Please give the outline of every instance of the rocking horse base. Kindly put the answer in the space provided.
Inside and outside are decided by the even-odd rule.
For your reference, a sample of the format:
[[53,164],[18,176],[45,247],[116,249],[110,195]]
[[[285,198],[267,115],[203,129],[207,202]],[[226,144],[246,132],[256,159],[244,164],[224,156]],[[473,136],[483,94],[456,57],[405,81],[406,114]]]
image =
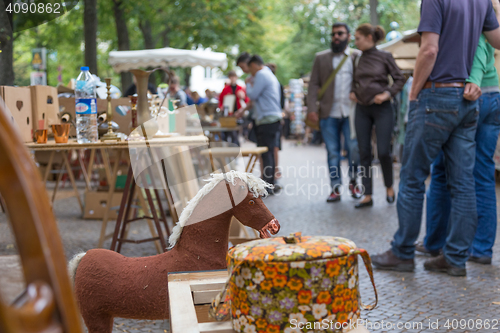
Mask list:
[[[185,332],[200,333],[237,333],[233,329],[232,321],[218,322],[208,316],[208,312],[209,306],[212,301],[225,286],[228,276],[228,270],[216,270],[212,271],[192,272],[169,273],[168,278],[170,321],[170,333],[181,333]],[[371,333],[363,326],[358,324],[358,327],[348,332],[350,333]]]

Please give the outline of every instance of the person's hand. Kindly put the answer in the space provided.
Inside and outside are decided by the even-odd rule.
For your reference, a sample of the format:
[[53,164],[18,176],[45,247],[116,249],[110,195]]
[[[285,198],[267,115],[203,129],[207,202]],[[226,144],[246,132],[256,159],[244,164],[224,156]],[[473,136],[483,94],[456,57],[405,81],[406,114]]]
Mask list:
[[316,123],[320,121],[319,120],[318,113],[316,112],[311,112],[307,114],[308,119],[312,122]]
[[349,97],[353,102],[358,103],[357,97],[356,96],[354,92],[351,92],[349,96]]
[[464,90],[464,95],[463,93],[464,98],[470,101],[476,101],[482,94],[480,87],[473,83],[467,83]]
[[418,98],[418,94],[419,96],[420,91],[414,91],[413,86],[409,94],[409,98],[408,96],[410,102],[412,101],[416,101]]
[[253,81],[253,77],[250,75],[249,74],[245,80],[245,83],[248,84],[252,82]]
[[234,115],[237,118],[241,118],[243,116],[245,109],[243,108],[241,108],[235,112]]
[[389,100],[391,97],[390,93],[386,91],[387,92],[384,92],[375,96],[373,102],[376,104],[380,104],[384,103],[384,102]]

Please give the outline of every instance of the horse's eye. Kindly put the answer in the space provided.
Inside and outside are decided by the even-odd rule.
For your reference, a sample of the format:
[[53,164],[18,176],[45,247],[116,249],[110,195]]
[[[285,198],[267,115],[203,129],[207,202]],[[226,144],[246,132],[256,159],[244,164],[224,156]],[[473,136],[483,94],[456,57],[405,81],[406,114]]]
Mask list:
[[243,186],[240,186],[240,188],[241,190],[245,190],[246,189],[245,186],[241,185]]
[[256,203],[252,200],[250,200],[249,203],[249,205],[253,205]]

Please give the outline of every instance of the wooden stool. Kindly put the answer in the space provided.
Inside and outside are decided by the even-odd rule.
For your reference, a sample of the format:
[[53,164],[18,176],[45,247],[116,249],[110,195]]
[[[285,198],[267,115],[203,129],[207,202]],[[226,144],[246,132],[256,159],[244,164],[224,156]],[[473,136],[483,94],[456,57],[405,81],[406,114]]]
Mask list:
[[[165,252],[167,245],[160,223],[163,222],[166,230],[167,238],[171,235],[168,225],[166,216],[162,206],[158,189],[144,189],[148,203],[145,202],[140,189],[137,194],[140,201],[143,200],[143,209],[149,207],[152,216],[147,216],[137,217],[129,219],[131,209],[137,185],[133,173],[132,167],[130,165],[128,172],[127,178],[117,219],[110,249],[119,253],[123,243],[133,243],[137,244],[154,241],[159,241],[161,245],[160,252]],[[143,219],[153,220],[157,235],[155,237],[155,230],[149,226],[153,237],[139,240],[134,240],[126,238],[127,224]],[[175,210],[173,207],[173,201],[168,190],[166,192],[169,209],[175,223],[176,215]],[[151,192],[154,192],[160,211],[160,216],[158,216]]]

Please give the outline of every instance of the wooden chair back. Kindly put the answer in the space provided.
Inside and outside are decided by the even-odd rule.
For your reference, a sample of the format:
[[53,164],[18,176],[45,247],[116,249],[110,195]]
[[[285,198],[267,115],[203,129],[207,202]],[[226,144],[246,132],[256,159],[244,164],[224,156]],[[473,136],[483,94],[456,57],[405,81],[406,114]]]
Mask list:
[[10,115],[0,99],[0,193],[3,199],[4,207],[11,223],[22,265],[27,288],[21,296],[11,305],[5,304],[0,297],[0,332],[57,332],[82,333],[80,317],[67,270],[67,266],[62,243],[46,190],[36,167],[22,141],[17,126],[13,126]]

